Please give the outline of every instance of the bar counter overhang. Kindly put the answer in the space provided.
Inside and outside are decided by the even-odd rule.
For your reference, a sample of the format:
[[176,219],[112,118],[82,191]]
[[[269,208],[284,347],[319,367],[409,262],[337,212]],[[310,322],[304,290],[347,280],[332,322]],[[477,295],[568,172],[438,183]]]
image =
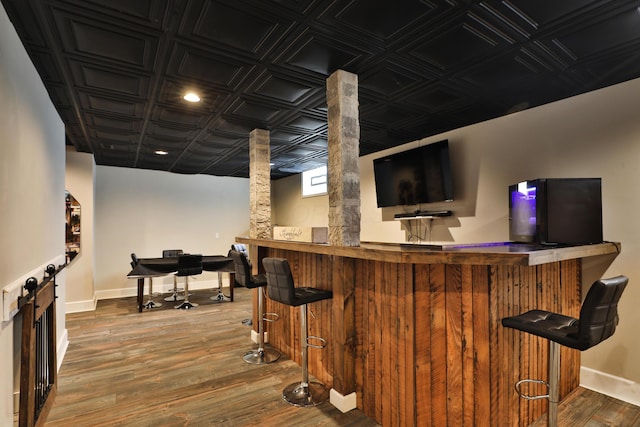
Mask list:
[[[614,243],[558,247],[500,244],[448,246],[436,250],[420,245],[363,243],[358,248],[238,237],[236,241],[249,245],[255,273],[262,272],[262,257],[280,257],[289,259],[296,286],[313,286],[333,291],[333,299],[315,303],[310,307],[315,316],[309,316],[309,334],[327,338],[327,348],[309,352],[309,373],[343,397],[356,393],[356,406],[368,416],[385,426],[480,426],[526,426],[546,412],[547,400],[523,400],[515,393],[514,383],[523,378],[547,379],[548,347],[545,340],[502,327],[499,320],[535,308],[580,317],[582,258],[620,253],[620,244]],[[268,300],[266,311],[279,313],[280,321],[268,324],[269,343],[300,364],[297,311]],[[579,385],[580,352],[563,347],[561,351],[560,399]]]

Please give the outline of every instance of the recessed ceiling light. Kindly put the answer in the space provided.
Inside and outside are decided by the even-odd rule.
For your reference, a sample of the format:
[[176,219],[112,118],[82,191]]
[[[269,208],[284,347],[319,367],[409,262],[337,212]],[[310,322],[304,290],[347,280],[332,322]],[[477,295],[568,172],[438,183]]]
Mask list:
[[156,150],[155,153],[156,155],[160,155],[165,156],[163,155],[168,155],[168,152],[164,150]]
[[199,102],[201,99],[197,93],[191,91],[189,92],[187,92],[183,97],[186,101],[196,103],[194,102]]

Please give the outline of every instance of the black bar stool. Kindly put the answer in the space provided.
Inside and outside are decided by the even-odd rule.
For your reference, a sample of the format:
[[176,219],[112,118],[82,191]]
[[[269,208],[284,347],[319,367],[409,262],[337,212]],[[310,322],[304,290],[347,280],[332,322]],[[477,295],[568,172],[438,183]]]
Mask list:
[[[164,298],[165,301],[180,301],[185,298],[178,293],[183,289],[177,288],[177,279],[175,274],[172,279],[174,284],[172,292],[170,296]],[[183,249],[170,249],[168,250],[162,250],[162,258],[168,258],[177,257],[183,254]]]
[[[300,307],[301,339],[302,381],[291,384],[283,389],[283,399],[292,405],[305,407],[318,405],[328,399],[329,391],[324,385],[318,382],[310,382],[308,376],[308,359],[307,348],[325,348],[326,340],[320,337],[308,336],[307,325],[307,304],[318,301],[332,298],[332,291],[309,287],[295,287],[289,264],[286,259],[278,258],[264,258],[262,262],[266,273],[268,295],[270,299],[287,305]],[[322,344],[310,344],[308,340],[318,340]]]
[[[549,402],[548,409],[548,427],[557,427],[557,414],[559,399],[560,345],[583,351],[596,345],[613,335],[618,323],[617,305],[622,293],[628,282],[628,278],[624,276],[617,276],[612,278],[597,280],[590,288],[580,310],[580,315],[579,319],[542,310],[532,310],[519,315],[502,319],[502,325],[535,335],[549,340],[549,382],[531,379],[526,379],[518,381],[515,386],[516,390],[520,397],[531,400],[547,398]],[[520,386],[527,383],[545,384],[549,394],[532,396],[525,394],[520,390]]]
[[249,261],[244,253],[232,250],[229,253],[234,262],[235,270],[235,280],[241,285],[251,289],[257,289],[258,295],[258,349],[247,352],[243,357],[244,361],[251,364],[267,364],[275,361],[280,357],[280,353],[274,349],[266,349],[264,341],[264,321],[275,321],[278,317],[276,313],[264,313],[264,289],[267,285],[266,277],[263,275],[252,276]]
[[184,294],[184,299],[181,304],[174,307],[177,309],[191,309],[198,306],[198,304],[189,302],[188,280],[190,275],[195,275],[202,274],[203,269],[202,260],[202,255],[180,255],[178,259],[178,270],[175,275],[178,277],[185,277]]

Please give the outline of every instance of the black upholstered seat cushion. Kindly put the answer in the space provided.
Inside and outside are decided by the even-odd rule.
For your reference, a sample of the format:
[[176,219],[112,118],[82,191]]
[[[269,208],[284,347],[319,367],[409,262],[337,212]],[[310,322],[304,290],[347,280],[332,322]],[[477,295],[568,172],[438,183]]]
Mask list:
[[284,304],[292,306],[298,306],[326,299],[332,298],[332,292],[312,287],[295,287],[289,264],[287,260],[283,258],[263,258],[263,264],[267,280],[267,290],[269,298]]
[[240,251],[230,250],[229,255],[234,262],[235,270],[236,282],[243,286],[250,288],[262,287],[267,285],[267,280],[264,274],[252,276],[251,273],[251,267],[246,255]]
[[180,255],[178,259],[178,270],[175,276],[186,276],[202,274],[203,270],[202,255]]
[[532,310],[517,316],[502,319],[503,326],[509,327],[533,334],[559,343],[572,348],[577,348],[578,342],[578,319],[542,310]]
[[592,347],[613,335],[618,323],[617,304],[628,282],[628,278],[624,276],[617,276],[613,278],[597,280],[591,287],[582,305],[579,319],[559,314],[541,310],[532,310],[519,315],[502,319],[503,326],[512,328],[533,334],[581,351]]

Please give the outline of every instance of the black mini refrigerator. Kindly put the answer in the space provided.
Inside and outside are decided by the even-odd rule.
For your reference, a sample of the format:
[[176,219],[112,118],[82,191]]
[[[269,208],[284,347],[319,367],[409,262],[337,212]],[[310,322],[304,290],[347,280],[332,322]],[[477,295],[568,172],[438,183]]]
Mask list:
[[514,242],[531,242],[549,245],[562,244],[586,244],[603,242],[601,178],[541,178],[509,185],[509,214],[510,240]]

